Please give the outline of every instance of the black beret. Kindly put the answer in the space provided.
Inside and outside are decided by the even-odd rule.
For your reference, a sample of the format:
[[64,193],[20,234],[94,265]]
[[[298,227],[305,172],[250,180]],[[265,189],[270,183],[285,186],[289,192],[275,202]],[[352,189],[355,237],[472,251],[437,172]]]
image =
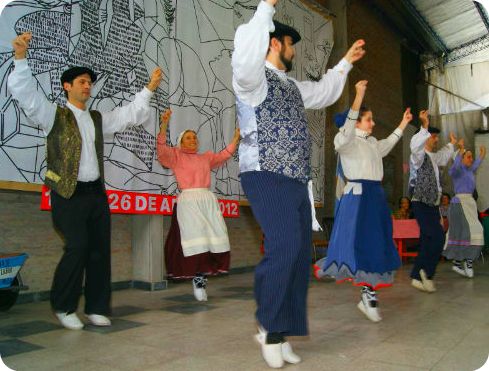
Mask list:
[[68,69],[63,72],[61,76],[61,83],[70,82],[74,80],[77,77],[84,74],[89,74],[91,78],[92,83],[94,83],[97,79],[97,75],[94,71],[89,68],[80,66],[76,66]]
[[300,41],[301,37],[298,31],[292,27],[284,24],[280,22],[274,20],[273,22],[275,27],[275,31],[270,33],[270,39],[274,37],[277,38],[284,36],[290,36],[292,39],[292,43],[294,44]]

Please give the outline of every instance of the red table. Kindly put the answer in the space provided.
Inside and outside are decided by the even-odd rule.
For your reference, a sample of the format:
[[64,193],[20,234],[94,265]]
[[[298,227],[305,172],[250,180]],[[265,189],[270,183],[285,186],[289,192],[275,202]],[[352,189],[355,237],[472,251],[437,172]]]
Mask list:
[[408,257],[413,257],[417,256],[418,252],[407,252],[405,244],[406,240],[411,239],[418,239],[420,235],[419,227],[416,219],[409,219],[399,220],[393,219],[393,238],[397,246],[398,252],[401,259],[402,260]]

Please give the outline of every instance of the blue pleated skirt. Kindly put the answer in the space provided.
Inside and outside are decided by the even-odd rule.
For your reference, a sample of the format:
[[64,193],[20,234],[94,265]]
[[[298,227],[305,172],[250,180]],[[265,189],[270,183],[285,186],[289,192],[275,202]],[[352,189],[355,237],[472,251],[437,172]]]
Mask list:
[[349,181],[347,187],[353,188],[342,196],[336,214],[332,233],[328,248],[327,256],[316,263],[319,268],[315,275],[322,276],[333,276],[339,282],[347,280],[352,281],[354,285],[362,286],[367,285],[375,289],[392,285],[394,278],[394,271],[400,267],[401,262],[393,240],[392,221],[390,210],[387,204],[385,194],[380,181],[362,180]]

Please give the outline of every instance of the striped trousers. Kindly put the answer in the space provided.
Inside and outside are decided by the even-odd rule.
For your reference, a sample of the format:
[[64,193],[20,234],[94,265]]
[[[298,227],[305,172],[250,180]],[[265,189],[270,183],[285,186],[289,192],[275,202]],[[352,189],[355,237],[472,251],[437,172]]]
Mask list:
[[309,280],[311,257],[312,231],[311,207],[308,195],[307,185],[288,177],[271,172],[261,171],[253,171],[240,174],[241,184],[249,202],[253,213],[265,236],[264,257],[255,269],[255,286],[254,290],[257,307],[256,316],[257,320],[267,332],[281,333],[285,336],[304,336],[308,334],[307,317],[307,293]]

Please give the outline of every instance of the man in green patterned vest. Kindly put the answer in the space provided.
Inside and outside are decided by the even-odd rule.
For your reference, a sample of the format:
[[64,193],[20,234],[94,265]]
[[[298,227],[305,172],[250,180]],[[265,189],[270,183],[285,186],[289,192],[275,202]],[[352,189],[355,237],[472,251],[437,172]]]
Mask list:
[[61,82],[67,98],[66,108],[50,102],[37,89],[37,85],[27,62],[26,53],[32,37],[32,33],[23,33],[14,39],[15,67],[8,80],[8,88],[27,116],[42,128],[47,138],[47,168],[44,181],[51,189],[52,220],[55,227],[62,236],[65,243],[64,253],[56,269],[51,290],[51,304],[55,314],[63,326],[70,329],[82,329],[83,324],[76,314],[84,276],[85,313],[90,323],[97,326],[111,326],[109,317],[111,290],[110,231],[110,213],[104,186],[103,145],[103,135],[122,131],[131,126],[141,124],[150,118],[150,98],[162,79],[161,69],[157,68],[153,71],[149,84],[139,92],[131,103],[108,112],[89,111],[86,106],[91,94],[91,87],[98,76],[88,67],[73,67],[62,73]]

